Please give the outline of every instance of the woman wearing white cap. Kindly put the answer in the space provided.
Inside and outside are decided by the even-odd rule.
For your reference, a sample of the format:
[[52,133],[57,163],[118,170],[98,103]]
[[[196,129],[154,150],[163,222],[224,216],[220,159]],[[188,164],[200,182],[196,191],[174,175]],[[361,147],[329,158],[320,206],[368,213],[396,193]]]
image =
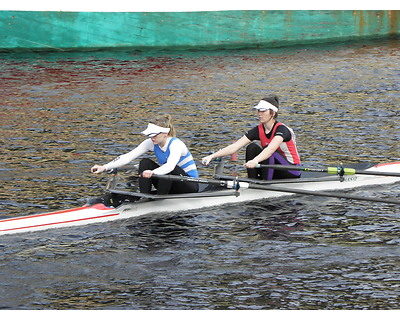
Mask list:
[[140,173],[139,184],[140,192],[145,193],[150,193],[153,184],[157,190],[157,194],[198,192],[198,187],[197,183],[184,181],[172,181],[164,179],[158,179],[152,174],[161,175],[169,174],[174,175],[182,175],[194,177],[198,177],[197,169],[193,157],[184,143],[179,139],[175,137],[175,130],[169,114],[161,117],[154,123],[149,123],[147,128],[141,133],[149,137],[131,151],[102,166],[96,165],[91,168],[91,173],[100,173],[106,170],[109,170],[123,166],[147,152],[154,152],[159,164],[148,158],[142,159],[139,164],[139,175]]
[[[247,145],[246,152],[246,166],[249,178],[266,180],[290,178],[300,178],[301,171],[290,171],[276,170],[265,168],[254,168],[258,164],[271,164],[294,165],[300,165],[300,158],[297,150],[294,131],[282,123],[277,122],[279,103],[278,97],[272,96],[261,100],[258,105],[254,107],[257,111],[260,124],[247,132],[244,136],[232,144],[202,159],[203,164],[208,165],[212,159],[233,154],[243,147]],[[261,147],[257,144],[251,142],[255,140],[260,140]]]

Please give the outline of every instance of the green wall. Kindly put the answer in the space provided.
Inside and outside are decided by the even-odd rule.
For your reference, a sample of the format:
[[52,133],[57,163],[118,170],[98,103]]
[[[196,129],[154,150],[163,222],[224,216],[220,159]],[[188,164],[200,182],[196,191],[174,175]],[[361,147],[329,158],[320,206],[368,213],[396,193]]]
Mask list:
[[170,48],[223,47],[278,46],[303,43],[332,41],[363,37],[382,37],[398,35],[400,30],[399,11],[312,11],[222,11],[200,12],[45,12],[19,11],[0,11],[0,50],[8,49],[19,50],[45,49],[56,50],[74,49],[121,48],[145,49],[150,48]]

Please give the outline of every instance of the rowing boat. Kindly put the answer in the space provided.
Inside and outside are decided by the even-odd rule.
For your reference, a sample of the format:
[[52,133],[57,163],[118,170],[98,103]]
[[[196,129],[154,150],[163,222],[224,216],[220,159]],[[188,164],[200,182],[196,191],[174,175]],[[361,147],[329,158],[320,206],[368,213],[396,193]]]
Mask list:
[[[82,207],[52,212],[22,216],[0,220],[0,235],[39,231],[54,228],[69,227],[127,219],[153,213],[168,212],[177,212],[251,201],[266,199],[271,199],[298,194],[307,194],[321,196],[332,196],[360,200],[377,200],[383,202],[400,204],[400,201],[376,198],[367,198],[352,196],[347,192],[340,194],[330,194],[325,191],[340,190],[346,190],[365,186],[391,184],[400,181],[400,162],[369,166],[362,172],[368,174],[340,175],[332,177],[322,173],[317,176],[307,172],[299,179],[284,180],[268,182],[264,181],[253,181],[226,176],[217,175],[212,179],[207,179],[171,176],[158,176],[168,179],[191,179],[206,187],[202,192],[191,194],[157,196],[151,194],[147,195],[128,191],[111,189],[107,191],[107,202],[104,197],[91,201]],[[113,207],[110,202],[110,196],[121,200]]]

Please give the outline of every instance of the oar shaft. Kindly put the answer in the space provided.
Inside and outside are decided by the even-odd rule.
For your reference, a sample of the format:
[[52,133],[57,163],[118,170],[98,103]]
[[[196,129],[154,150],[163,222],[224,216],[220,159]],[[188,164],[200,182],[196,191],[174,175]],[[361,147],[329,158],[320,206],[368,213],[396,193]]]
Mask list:
[[[289,193],[309,195],[318,196],[329,197],[340,198],[365,201],[380,202],[395,204],[400,204],[400,200],[389,199],[385,199],[373,197],[365,197],[359,196],[340,193],[329,193],[321,191],[316,191],[293,188],[280,187],[269,185],[261,185],[257,184],[249,183],[248,188],[258,189],[265,190],[280,192]],[[243,184],[240,186],[243,187]]]
[[344,175],[353,175],[357,174],[364,175],[389,176],[400,177],[400,172],[388,172],[378,171],[358,170],[351,168],[336,167],[316,168],[310,168],[292,165],[276,165],[262,164],[258,164],[255,168],[269,168],[277,170],[292,171],[318,172],[331,174]]
[[164,175],[157,175],[158,178],[165,179],[169,179],[175,181],[187,181],[210,184],[214,184],[225,187],[238,189],[238,187],[246,189],[246,188],[263,190],[286,193],[300,194],[318,196],[339,198],[355,200],[366,201],[379,202],[395,204],[400,204],[399,200],[390,199],[386,199],[371,197],[363,197],[359,196],[340,193],[329,193],[321,191],[316,191],[294,188],[290,188],[278,186],[270,185],[264,185],[253,183],[244,182],[240,182],[236,180],[221,180],[213,179],[195,178],[186,176]]
[[230,180],[235,180],[235,179],[240,182],[246,182],[259,184],[263,185],[280,184],[293,184],[313,182],[339,181],[340,181],[340,178],[335,176],[327,176],[316,178],[318,177],[312,178],[306,178],[298,179],[292,178],[286,179],[264,180],[247,178],[243,177],[239,177],[224,175],[220,175],[218,174],[214,176],[219,179]]
[[[290,171],[300,171],[317,172],[321,172],[325,173],[336,174],[340,173],[341,168],[336,167],[318,168],[309,168],[300,166],[292,165],[282,165],[258,164],[257,163],[256,168],[269,168],[277,170]],[[348,170],[349,174],[353,174],[355,173],[350,173],[351,171],[352,170]]]
[[400,177],[400,173],[392,172],[374,171],[372,171],[362,170],[358,171],[356,169],[354,174],[370,175],[383,176],[387,176]]
[[213,179],[199,178],[197,178],[188,176],[168,175],[152,175],[160,179],[164,179],[174,181],[184,181],[200,183],[217,185],[222,187],[233,188],[234,186],[234,181]]

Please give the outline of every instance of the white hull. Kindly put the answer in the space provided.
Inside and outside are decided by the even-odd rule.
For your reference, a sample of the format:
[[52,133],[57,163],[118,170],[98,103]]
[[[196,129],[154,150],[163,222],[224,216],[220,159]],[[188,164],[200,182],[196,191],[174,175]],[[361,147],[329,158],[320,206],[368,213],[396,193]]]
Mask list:
[[[90,207],[85,207],[77,208],[61,211],[39,214],[7,219],[0,221],[0,235],[37,231],[55,228],[78,226],[95,223],[105,222],[136,217],[146,214],[164,212],[176,212],[218,206],[226,204],[232,204],[263,199],[271,199],[291,195],[291,193],[253,189],[245,189],[241,188],[239,196],[228,196],[166,199],[149,201],[138,203],[131,203],[125,204],[115,209],[106,207],[100,204]],[[373,185],[391,184],[400,181],[400,177],[361,175],[356,175],[352,176],[345,176],[344,181],[306,182],[290,183],[290,188],[302,190],[316,191],[341,190]],[[369,171],[392,172],[400,173],[400,163],[393,163],[370,167]],[[287,187],[287,184],[274,184],[274,187]]]

